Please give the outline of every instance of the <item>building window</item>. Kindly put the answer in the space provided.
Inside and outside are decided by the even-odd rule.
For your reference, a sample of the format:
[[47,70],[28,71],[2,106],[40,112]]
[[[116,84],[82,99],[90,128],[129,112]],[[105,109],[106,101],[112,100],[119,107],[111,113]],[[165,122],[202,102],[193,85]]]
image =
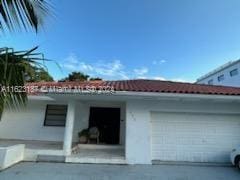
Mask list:
[[212,79],[208,81],[208,85],[213,85],[213,79]]
[[66,121],[67,109],[67,105],[47,105],[46,110],[44,125],[45,126],[65,126]]
[[219,77],[218,75],[218,80],[219,82],[224,80],[224,75],[220,75]]
[[238,69],[233,69],[235,70],[230,71],[230,76],[232,77],[233,76],[238,75]]

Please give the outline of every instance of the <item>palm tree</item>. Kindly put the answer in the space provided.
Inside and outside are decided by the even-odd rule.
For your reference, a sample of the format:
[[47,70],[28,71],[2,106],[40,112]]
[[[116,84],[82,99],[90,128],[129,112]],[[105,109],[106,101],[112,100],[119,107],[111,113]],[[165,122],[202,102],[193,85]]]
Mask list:
[[0,30],[4,32],[6,30],[12,31],[20,29],[26,29],[24,30],[33,29],[37,32],[42,25],[43,25],[45,17],[50,13],[49,9],[51,9],[51,6],[48,0],[0,0]]
[[[12,88],[15,86],[24,86],[25,80],[26,67],[29,66],[29,63],[33,65],[42,65],[41,63],[39,64],[38,60],[44,60],[40,53],[35,53],[37,47],[27,51],[20,51],[16,52],[11,48],[0,48],[0,116],[5,106],[13,107],[17,107],[20,105],[24,105],[27,99],[27,95],[26,92],[18,92],[14,90],[8,88]],[[8,31],[10,32],[18,30],[23,29],[27,31],[30,29],[34,29],[37,34],[39,28],[43,25],[45,17],[47,16],[51,7],[48,0],[0,0],[0,32],[4,32]]]
[[0,115],[3,110],[5,106],[12,108],[16,108],[25,104],[27,100],[27,89],[24,89],[25,82],[29,64],[40,67],[44,66],[42,62],[40,61],[44,60],[43,55],[35,52],[37,48],[37,47],[34,48],[28,51],[14,51],[14,49],[6,48],[1,48],[0,51]]

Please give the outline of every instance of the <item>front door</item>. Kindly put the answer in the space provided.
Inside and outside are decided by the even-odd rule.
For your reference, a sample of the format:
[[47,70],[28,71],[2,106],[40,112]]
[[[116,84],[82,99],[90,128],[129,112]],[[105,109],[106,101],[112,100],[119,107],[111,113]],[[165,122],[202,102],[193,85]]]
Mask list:
[[120,108],[115,108],[91,107],[90,110],[89,124],[89,128],[93,127],[97,127],[99,129],[100,133],[100,137],[99,139],[100,143],[107,144],[119,144],[120,128]]

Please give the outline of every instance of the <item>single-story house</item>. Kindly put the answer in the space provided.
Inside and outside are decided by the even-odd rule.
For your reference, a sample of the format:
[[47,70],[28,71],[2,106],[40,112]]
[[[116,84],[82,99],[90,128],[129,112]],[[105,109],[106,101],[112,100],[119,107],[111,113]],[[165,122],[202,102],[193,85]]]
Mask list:
[[[28,94],[29,99],[27,106],[17,110],[6,109],[2,115],[0,123],[0,144],[26,144],[25,160],[44,159],[59,156],[66,162],[85,163],[98,163],[151,164],[158,161],[203,162],[216,163],[223,163],[230,162],[229,156],[232,149],[240,144],[240,88],[217,86],[154,80],[122,80],[120,81],[98,81],[76,82],[52,82],[30,83],[26,87],[35,87],[35,91]],[[100,135],[99,143],[79,144],[78,132],[92,127],[98,127]],[[81,91],[74,91],[80,87]]]

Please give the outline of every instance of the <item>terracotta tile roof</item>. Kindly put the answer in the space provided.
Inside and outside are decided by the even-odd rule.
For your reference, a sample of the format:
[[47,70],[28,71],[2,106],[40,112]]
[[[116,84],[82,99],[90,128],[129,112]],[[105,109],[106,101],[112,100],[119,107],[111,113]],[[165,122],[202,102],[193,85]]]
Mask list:
[[28,83],[27,86],[48,87],[54,86],[63,87],[67,86],[71,87],[76,86],[80,86],[85,88],[88,86],[93,86],[97,88],[101,86],[109,86],[114,87],[115,92],[116,91],[122,91],[145,92],[168,93],[192,94],[198,94],[221,95],[240,95],[240,88],[232,87],[220,86],[204,85],[188,83],[184,83],[168,81],[152,80],[144,80],[139,79],[135,80],[130,80],[108,81],[97,81],[75,82],[50,82],[32,83]]

